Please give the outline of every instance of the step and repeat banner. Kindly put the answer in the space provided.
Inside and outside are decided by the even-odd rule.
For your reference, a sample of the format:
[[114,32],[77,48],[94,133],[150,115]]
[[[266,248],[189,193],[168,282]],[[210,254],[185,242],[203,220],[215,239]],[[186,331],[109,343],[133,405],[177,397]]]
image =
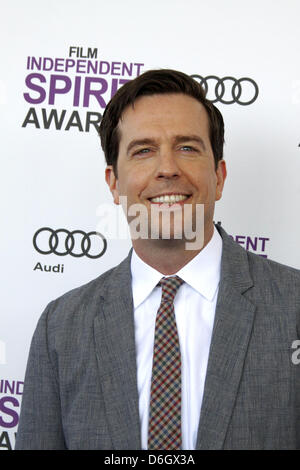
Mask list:
[[225,123],[225,156],[228,172],[223,198],[217,203],[215,219],[242,247],[259,255],[300,269],[299,235],[300,167],[300,5],[298,0],[209,1],[205,0],[110,0],[26,0],[13,0],[2,4],[0,26],[2,51],[0,64],[1,200],[1,265],[0,378],[0,450],[13,449],[17,432],[26,364],[31,338],[39,317],[48,303],[65,292],[87,282],[118,263],[126,256],[131,246],[129,238],[107,237],[107,213],[112,221],[121,217],[120,208],[113,205],[111,196],[104,179],[105,164],[97,131],[105,106],[117,89],[143,72],[155,68],[172,68],[185,72],[200,82],[223,115]]

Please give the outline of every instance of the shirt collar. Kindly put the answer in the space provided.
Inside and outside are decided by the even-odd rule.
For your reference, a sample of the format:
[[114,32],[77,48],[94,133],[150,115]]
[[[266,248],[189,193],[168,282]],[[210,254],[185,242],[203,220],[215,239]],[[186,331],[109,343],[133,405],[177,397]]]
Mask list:
[[[220,276],[222,249],[222,240],[216,228],[214,226],[214,232],[212,237],[208,244],[188,263],[175,274],[182,278],[188,284],[194,289],[208,300],[212,302],[219,284]],[[154,288],[163,276],[160,272],[155,269],[144,262],[133,249],[131,260],[132,288],[134,308],[137,308],[151,293]]]

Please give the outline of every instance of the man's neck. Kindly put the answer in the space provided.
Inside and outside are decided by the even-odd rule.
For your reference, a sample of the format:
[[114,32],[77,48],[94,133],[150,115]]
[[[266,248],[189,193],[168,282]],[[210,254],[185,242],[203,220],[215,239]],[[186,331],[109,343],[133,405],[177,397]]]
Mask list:
[[205,236],[203,245],[201,249],[191,250],[186,249],[186,242],[182,240],[173,239],[175,240],[149,239],[140,239],[132,240],[133,247],[138,256],[147,264],[163,274],[164,275],[171,275],[177,272],[197,255],[210,241],[213,235],[214,228],[212,225],[212,230]]

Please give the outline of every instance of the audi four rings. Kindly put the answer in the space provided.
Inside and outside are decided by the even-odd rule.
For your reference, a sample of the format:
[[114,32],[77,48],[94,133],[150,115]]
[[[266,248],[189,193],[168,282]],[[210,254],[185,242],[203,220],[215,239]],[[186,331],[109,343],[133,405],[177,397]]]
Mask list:
[[[104,236],[100,232],[93,231],[86,233],[84,231],[80,230],[69,231],[65,229],[60,229],[54,230],[48,227],[43,227],[36,232],[33,238],[33,244],[35,249],[40,253],[45,255],[48,254],[55,254],[59,256],[64,256],[68,254],[74,257],[79,257],[86,256],[93,259],[101,257],[105,252],[107,248],[107,242]],[[46,249],[40,247],[41,241],[38,237],[43,232],[49,232],[49,237],[47,240],[47,245]],[[75,235],[79,234],[82,238],[79,252],[75,252],[74,248],[75,246]],[[100,239],[101,250],[96,254],[91,254],[90,252],[92,245],[99,247],[99,241]],[[58,251],[59,241],[64,242],[64,251]]]
[[[225,104],[230,104],[237,103],[241,105],[250,105],[257,99],[259,91],[258,86],[253,79],[244,77],[239,79],[229,76],[224,77],[222,78],[212,75],[205,77],[195,74],[191,75],[191,77],[197,80],[204,89],[206,94],[210,91],[214,94],[214,98],[208,98],[212,103],[219,102]],[[250,88],[250,99],[243,99],[242,97],[243,89],[247,87],[246,95],[248,95]],[[231,94],[230,99],[224,99],[225,95]]]

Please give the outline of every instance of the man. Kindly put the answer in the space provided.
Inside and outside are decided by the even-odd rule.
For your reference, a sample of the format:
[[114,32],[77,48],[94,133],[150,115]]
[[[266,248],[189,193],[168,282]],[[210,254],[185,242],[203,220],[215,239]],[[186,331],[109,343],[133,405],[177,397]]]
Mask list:
[[[247,252],[234,242],[222,228],[213,224],[215,201],[220,200],[226,176],[226,167],[223,157],[224,128],[221,114],[206,98],[200,86],[191,78],[179,72],[168,70],[158,70],[145,73],[122,87],[107,106],[100,127],[101,142],[107,162],[105,177],[116,204],[127,202],[126,214],[131,231],[133,248],[123,262],[86,285],[72,291],[50,303],[41,317],[33,338],[27,367],[21,415],[16,445],[18,449],[300,449],[300,366],[292,357],[300,329],[300,272]],[[132,206],[140,208],[143,237],[134,230]],[[167,224],[168,236],[163,235]]]

